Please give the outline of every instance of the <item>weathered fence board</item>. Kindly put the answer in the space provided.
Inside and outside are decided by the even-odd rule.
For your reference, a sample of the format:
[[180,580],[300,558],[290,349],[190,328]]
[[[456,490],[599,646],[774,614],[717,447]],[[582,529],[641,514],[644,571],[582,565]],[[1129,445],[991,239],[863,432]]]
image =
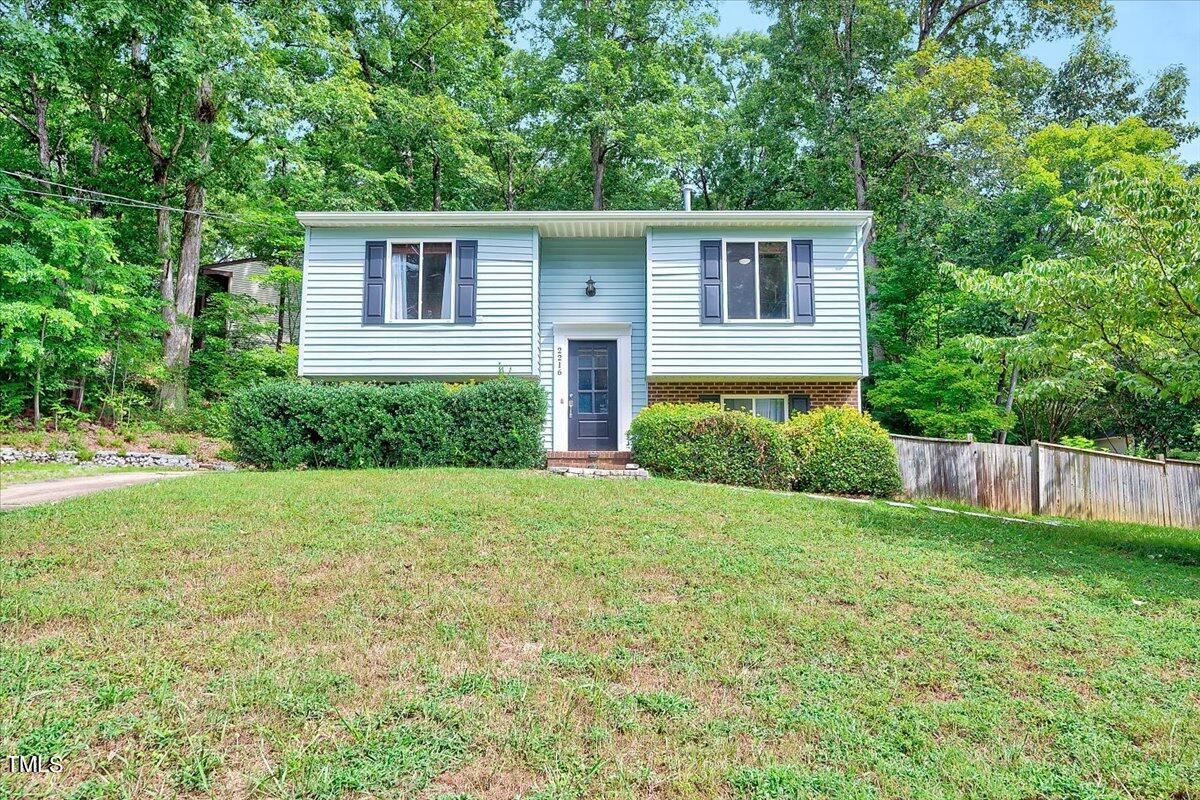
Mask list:
[[1165,463],[1169,493],[1170,524],[1175,526],[1200,529],[1200,463],[1174,460],[1168,459]]
[[1033,513],[1031,498],[1032,486],[1032,469],[1028,447],[978,442],[975,446],[976,456],[975,460],[977,493],[977,505],[999,511],[1028,514]]
[[1087,451],[1039,442],[1041,507],[1042,514],[1083,519],[1141,522],[1160,525],[1170,524],[1167,502],[1168,489],[1162,462],[1099,452]]
[[1037,442],[1031,447],[893,435],[906,497],[954,500],[1008,513],[1036,513],[1083,519],[1122,521],[1200,528],[1200,463],[1169,460],[1153,460]]

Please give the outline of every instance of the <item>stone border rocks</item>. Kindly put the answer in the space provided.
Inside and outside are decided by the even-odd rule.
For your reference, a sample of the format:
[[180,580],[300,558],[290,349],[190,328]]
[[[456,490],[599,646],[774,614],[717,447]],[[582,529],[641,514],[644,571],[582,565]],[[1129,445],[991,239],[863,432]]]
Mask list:
[[573,477],[598,478],[620,478],[640,480],[651,477],[646,469],[639,468],[634,465],[628,465],[633,468],[619,469],[606,469],[586,467],[566,467],[558,466],[548,467],[548,473],[562,475]]
[[222,471],[234,471],[237,465],[225,461],[199,462],[186,455],[149,452],[96,451],[91,460],[80,460],[76,452],[68,450],[47,451],[41,450],[20,450],[5,446],[0,448],[0,463],[8,464],[19,462],[44,463],[55,463],[88,467],[116,467],[127,466],[136,467],[184,469],[188,470],[207,469]]

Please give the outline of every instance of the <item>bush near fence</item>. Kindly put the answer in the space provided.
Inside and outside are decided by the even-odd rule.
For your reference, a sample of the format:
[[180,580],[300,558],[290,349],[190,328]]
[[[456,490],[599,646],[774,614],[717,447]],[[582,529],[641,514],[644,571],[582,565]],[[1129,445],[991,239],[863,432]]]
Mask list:
[[264,468],[290,468],[302,465],[332,468],[452,466],[533,468],[545,462],[540,435],[546,408],[545,394],[535,382],[503,377],[477,384],[453,385],[425,382],[393,385],[273,383],[252,388],[235,395],[230,404],[231,437],[238,460]]
[[631,422],[629,439],[634,460],[655,474],[663,477],[774,489],[788,489],[795,473],[795,459],[779,424],[743,413],[723,411],[717,404],[683,404],[661,403],[646,407]]
[[866,413],[845,406],[819,408],[805,414],[797,414],[785,425],[784,430],[797,461],[795,488],[800,491],[834,494],[867,495],[891,498],[900,492],[901,484],[896,452],[887,432]]

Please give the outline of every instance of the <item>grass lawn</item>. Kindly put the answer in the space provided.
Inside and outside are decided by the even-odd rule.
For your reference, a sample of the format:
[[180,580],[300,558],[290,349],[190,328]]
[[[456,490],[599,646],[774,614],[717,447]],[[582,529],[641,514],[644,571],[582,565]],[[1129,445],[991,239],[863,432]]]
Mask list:
[[471,470],[211,474],[91,496],[0,516],[0,753],[63,754],[65,771],[31,777],[0,772],[0,797],[521,797],[1182,798],[1200,797],[1200,536],[1176,531],[1112,525],[1042,526],[669,481],[607,481]]

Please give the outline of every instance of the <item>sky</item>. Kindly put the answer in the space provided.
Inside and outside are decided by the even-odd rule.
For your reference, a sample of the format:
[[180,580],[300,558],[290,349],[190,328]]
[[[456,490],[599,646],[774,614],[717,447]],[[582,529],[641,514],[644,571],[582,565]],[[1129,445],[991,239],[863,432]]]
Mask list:
[[[1115,49],[1128,57],[1135,73],[1147,80],[1171,64],[1183,64],[1187,70],[1190,81],[1186,104],[1190,121],[1200,123],[1200,0],[1113,0],[1116,24],[1108,37]],[[748,0],[717,0],[720,33],[729,33],[739,30],[766,30],[771,21],[770,17],[753,11]],[[1069,55],[1078,40],[1074,38],[1040,42],[1028,49],[1027,54],[1037,58],[1052,68],[1057,68]],[[1200,162],[1200,139],[1180,147],[1180,155],[1189,162]]]

